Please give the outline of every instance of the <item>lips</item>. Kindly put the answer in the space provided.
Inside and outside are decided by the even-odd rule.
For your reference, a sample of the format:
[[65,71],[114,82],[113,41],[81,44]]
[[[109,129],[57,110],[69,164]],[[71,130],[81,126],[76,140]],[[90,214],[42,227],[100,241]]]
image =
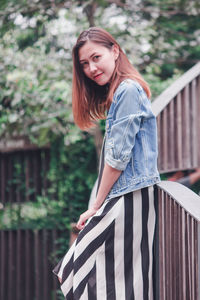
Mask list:
[[100,73],[94,76],[94,80],[98,79],[99,78],[100,78],[103,73],[104,72]]

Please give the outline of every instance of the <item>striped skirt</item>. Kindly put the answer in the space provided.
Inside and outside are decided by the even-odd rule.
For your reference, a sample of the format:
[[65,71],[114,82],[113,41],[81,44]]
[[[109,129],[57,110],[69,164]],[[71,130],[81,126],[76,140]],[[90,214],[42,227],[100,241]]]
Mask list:
[[88,220],[87,224],[84,229],[80,232],[76,240],[64,257],[58,264],[53,271],[58,277],[62,278],[61,288],[66,300],[153,300],[153,294],[152,264],[153,258],[153,242],[155,223],[154,194],[153,186],[151,186],[109,200],[105,202],[94,216]]

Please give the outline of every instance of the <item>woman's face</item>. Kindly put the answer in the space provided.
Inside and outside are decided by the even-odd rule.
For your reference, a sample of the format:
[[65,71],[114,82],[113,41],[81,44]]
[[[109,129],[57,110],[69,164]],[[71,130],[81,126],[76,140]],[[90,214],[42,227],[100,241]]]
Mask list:
[[88,40],[79,50],[79,60],[82,67],[83,71],[87,77],[96,82],[97,84],[102,86],[106,84],[110,81],[112,75],[115,67],[115,62],[118,57],[119,53],[119,50],[116,44],[110,49],[109,49],[97,43],[92,42]]

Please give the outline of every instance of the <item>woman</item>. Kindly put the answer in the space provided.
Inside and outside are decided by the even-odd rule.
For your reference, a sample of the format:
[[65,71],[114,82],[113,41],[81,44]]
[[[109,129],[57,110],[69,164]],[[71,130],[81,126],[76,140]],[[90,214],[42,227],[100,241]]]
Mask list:
[[105,141],[102,153],[98,192],[95,200],[90,208],[79,217],[77,227],[81,230],[77,239],[67,253],[54,270],[61,282],[61,288],[66,299],[115,300],[152,299],[152,249],[155,220],[153,185],[160,180],[157,168],[157,144],[156,121],[151,109],[151,104],[149,100],[150,92],[148,85],[130,63],[121,48],[111,35],[103,29],[93,27],[81,33],[73,50],[73,93],[72,98],[74,118],[76,124],[83,130],[93,126],[93,120],[105,118],[107,112]]

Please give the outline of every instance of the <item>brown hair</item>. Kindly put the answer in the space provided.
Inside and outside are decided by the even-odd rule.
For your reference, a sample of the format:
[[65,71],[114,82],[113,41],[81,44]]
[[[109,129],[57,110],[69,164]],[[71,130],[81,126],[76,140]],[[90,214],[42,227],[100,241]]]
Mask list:
[[[72,103],[74,119],[75,123],[82,129],[86,129],[90,127],[94,126],[94,120],[99,119],[105,119],[105,110],[109,108],[113,99],[113,95],[120,82],[125,79],[130,78],[138,82],[142,86],[148,97],[151,96],[150,90],[147,84],[137,70],[132,66],[127,57],[113,37],[108,32],[103,29],[95,27],[92,27],[87,30],[83,31],[78,38],[72,52],[73,58],[73,75],[72,98]],[[111,49],[113,45],[117,45],[119,48],[119,55],[116,61],[115,68],[109,84],[102,86],[97,84],[85,75],[79,60],[79,50],[88,40],[99,44],[109,49]]]

